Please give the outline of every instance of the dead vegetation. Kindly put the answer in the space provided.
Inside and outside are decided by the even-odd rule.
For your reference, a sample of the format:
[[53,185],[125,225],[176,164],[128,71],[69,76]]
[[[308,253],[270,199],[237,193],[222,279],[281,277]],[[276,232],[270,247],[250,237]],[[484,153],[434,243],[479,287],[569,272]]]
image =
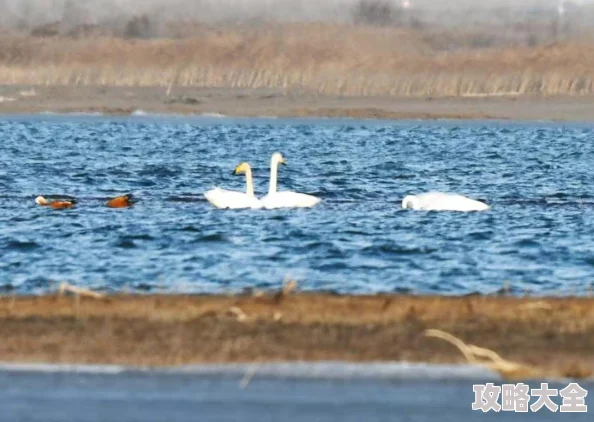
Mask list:
[[379,26],[392,26],[398,24],[402,14],[402,9],[394,5],[396,4],[389,0],[359,0],[355,5],[353,9],[353,20],[355,24],[359,24]]
[[[355,296],[296,293],[288,282],[279,290],[282,300],[274,292],[224,296],[112,295],[100,299],[86,295],[29,297],[0,297],[0,361],[39,362],[111,363],[148,365],[173,365],[212,362],[251,362],[305,360],[386,361],[418,361],[436,363],[466,363],[483,364],[509,378],[527,378],[545,376],[582,378],[592,376],[594,349],[594,309],[591,299],[562,298],[462,297],[418,297],[402,295]],[[428,338],[426,332],[444,341]]]
[[162,87],[169,90],[175,87],[277,89],[290,93],[309,93],[325,95],[378,96],[422,96],[429,97],[491,95],[586,95],[594,92],[594,49],[587,39],[529,47],[525,46],[491,47],[492,41],[481,41],[476,47],[452,48],[452,43],[465,44],[460,38],[450,37],[451,41],[441,46],[445,36],[432,36],[427,32],[404,28],[324,24],[242,25],[220,27],[196,26],[192,38],[170,39],[150,39],[151,21],[142,17],[129,23],[128,31],[129,39],[100,36],[74,37],[55,35],[53,26],[44,29],[51,37],[15,37],[5,36],[0,38],[0,84],[14,85],[146,87]]
[[87,289],[78,287],[68,283],[64,282],[59,285],[58,292],[59,296],[69,293],[74,295],[77,297],[82,297],[80,296],[87,297],[97,299],[105,299],[106,297],[104,294]]
[[469,364],[484,366],[498,373],[505,379],[527,378],[547,376],[536,368],[526,365],[504,359],[498,354],[492,350],[464,343],[461,339],[443,331],[434,329],[427,329],[424,334],[428,337],[434,337],[448,342],[457,347]]

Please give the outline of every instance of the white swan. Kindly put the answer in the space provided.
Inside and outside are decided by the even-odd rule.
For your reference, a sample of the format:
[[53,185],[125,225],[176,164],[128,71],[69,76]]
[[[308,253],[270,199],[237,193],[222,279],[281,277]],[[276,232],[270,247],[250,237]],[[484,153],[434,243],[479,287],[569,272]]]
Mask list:
[[286,164],[286,163],[281,153],[276,152],[271,156],[270,169],[270,180],[269,191],[267,195],[263,197],[260,201],[263,207],[267,209],[282,208],[307,207],[312,207],[319,203],[321,199],[314,196],[305,194],[288,191],[277,192],[277,173],[279,164]]
[[256,209],[263,207],[254,194],[254,189],[253,185],[251,168],[249,164],[245,162],[237,166],[234,173],[237,174],[245,173],[246,177],[246,192],[240,192],[223,189],[216,187],[204,193],[205,198],[213,205],[217,208],[222,209],[243,209],[247,208]]
[[461,195],[438,192],[429,192],[424,194],[406,196],[402,202],[402,208],[409,208],[414,210],[435,211],[461,211],[465,212],[474,211],[484,211],[490,208],[488,205],[482,202],[465,197]]

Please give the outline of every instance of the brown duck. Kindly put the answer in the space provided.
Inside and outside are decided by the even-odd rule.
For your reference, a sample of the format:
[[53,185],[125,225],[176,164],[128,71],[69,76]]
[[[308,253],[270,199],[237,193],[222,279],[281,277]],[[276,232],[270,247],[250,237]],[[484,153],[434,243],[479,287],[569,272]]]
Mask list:
[[42,196],[38,196],[35,200],[36,204],[43,206],[47,206],[56,209],[64,209],[73,208],[77,201],[73,199],[63,200],[55,200],[49,201]]
[[134,199],[132,194],[128,194],[126,195],[120,196],[109,199],[107,203],[106,204],[107,207],[114,208],[125,208],[130,206],[134,204]]

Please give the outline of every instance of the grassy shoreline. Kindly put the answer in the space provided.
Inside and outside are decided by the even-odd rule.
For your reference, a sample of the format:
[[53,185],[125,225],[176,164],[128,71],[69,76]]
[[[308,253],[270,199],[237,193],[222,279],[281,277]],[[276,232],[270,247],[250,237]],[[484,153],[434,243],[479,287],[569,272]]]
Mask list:
[[464,363],[465,359],[459,350],[447,341],[426,336],[427,330],[440,330],[454,335],[466,343],[489,349],[520,366],[510,371],[504,368],[499,372],[508,377],[537,376],[554,376],[589,377],[594,373],[594,298],[525,298],[477,296],[457,297],[394,295],[358,296],[313,293],[288,294],[270,293],[262,295],[225,296],[165,295],[118,295],[96,298],[81,296],[5,296],[0,298],[0,361],[10,362],[79,363],[119,364],[164,366],[201,363],[340,360],[356,362],[377,361],[404,361],[438,363]]

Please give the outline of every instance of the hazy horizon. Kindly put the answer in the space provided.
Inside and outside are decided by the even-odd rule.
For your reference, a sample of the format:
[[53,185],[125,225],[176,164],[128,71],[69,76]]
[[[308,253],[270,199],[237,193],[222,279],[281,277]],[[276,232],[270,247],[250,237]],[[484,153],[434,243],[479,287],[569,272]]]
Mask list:
[[110,21],[124,20],[145,14],[155,21],[180,20],[210,22],[256,20],[291,21],[303,22],[312,21],[347,22],[352,21],[355,8],[362,2],[389,4],[393,10],[400,11],[404,10],[414,16],[434,24],[448,25],[471,24],[475,21],[486,21],[494,19],[515,21],[528,18],[553,18],[561,8],[564,14],[569,14],[577,8],[583,7],[589,10],[593,8],[594,0],[486,0],[479,4],[472,0],[460,0],[453,8],[450,1],[442,0],[330,0],[323,1],[315,0],[78,0],[0,0],[0,6],[4,12],[0,15],[0,25],[6,27],[33,26],[56,22],[60,22],[67,25],[100,24]]

